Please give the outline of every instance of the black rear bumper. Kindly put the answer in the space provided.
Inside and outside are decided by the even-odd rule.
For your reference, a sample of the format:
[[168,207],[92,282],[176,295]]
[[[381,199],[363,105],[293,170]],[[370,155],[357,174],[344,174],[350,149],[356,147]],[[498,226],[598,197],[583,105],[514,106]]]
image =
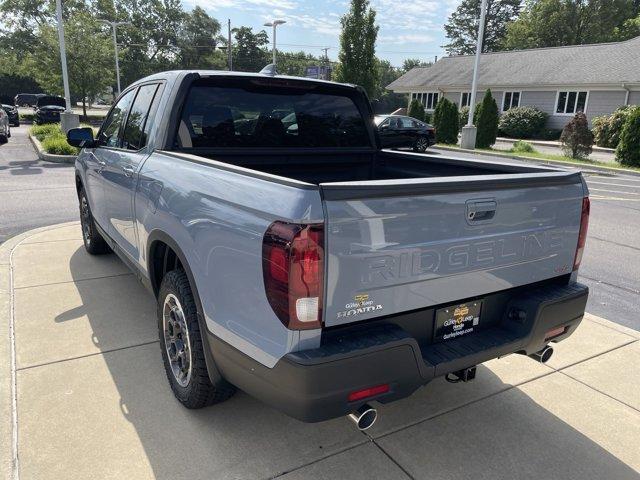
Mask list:
[[[382,322],[356,325],[345,329],[330,330],[324,333],[321,348],[287,354],[272,368],[267,368],[211,334],[208,339],[212,354],[218,368],[226,379],[253,396],[291,416],[306,422],[322,421],[349,413],[367,401],[386,403],[406,397],[434,378],[512,353],[532,354],[540,350],[551,341],[558,342],[572,334],[582,320],[588,295],[588,287],[575,283],[568,285],[551,285],[531,289],[525,293],[521,290],[509,300],[500,317],[490,327],[467,336],[440,343],[419,342],[398,324]],[[390,384],[389,392],[362,401],[349,403],[348,398],[350,392],[382,384]],[[564,333],[550,340],[545,339],[546,332],[558,327],[565,327]]]

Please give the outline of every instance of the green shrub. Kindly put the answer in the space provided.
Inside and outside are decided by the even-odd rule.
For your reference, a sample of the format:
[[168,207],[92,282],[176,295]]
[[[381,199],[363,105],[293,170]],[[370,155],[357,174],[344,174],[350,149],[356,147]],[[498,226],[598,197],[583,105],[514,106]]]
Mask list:
[[545,126],[548,115],[535,107],[513,107],[501,115],[499,123],[499,131],[506,136],[514,138],[531,138],[540,134]]
[[46,137],[58,134],[62,135],[60,128],[60,124],[44,124],[42,125],[35,125],[31,127],[30,131],[31,135],[35,136],[40,142]]
[[499,114],[497,104],[491,93],[489,88],[485,93],[479,109],[477,109],[477,119],[473,119],[477,127],[476,148],[488,148],[495,143],[498,131]]
[[578,112],[564,128],[562,132],[560,140],[562,144],[562,148],[565,154],[573,158],[580,159],[587,157],[592,151],[593,139],[593,135],[588,126],[588,121],[584,113]]
[[423,121],[426,123],[430,124],[432,120],[432,115],[429,113],[425,112]]
[[469,106],[463,106],[459,111],[459,123],[460,127],[464,127],[467,124],[470,108]]
[[592,120],[593,126],[593,131],[596,145],[607,148],[616,148],[620,139],[620,135],[626,120],[630,114],[638,107],[634,106],[622,106],[617,109],[610,115],[596,117]]
[[616,158],[622,165],[629,166],[640,167],[640,108],[634,108],[628,115],[621,132],[620,136],[620,140],[616,149]]
[[533,146],[533,145],[528,142],[521,140],[519,140],[515,142],[510,150],[510,152],[517,153],[532,153],[536,151]]
[[424,121],[425,111],[423,106],[419,100],[415,99],[410,102],[408,112],[408,116],[415,118],[419,120]]
[[452,144],[456,144],[458,140],[459,124],[459,116],[456,104],[443,97],[438,102],[434,111],[433,122],[436,129],[436,139],[438,143]]
[[78,153],[78,149],[68,144],[65,136],[61,134],[47,137],[42,141],[42,145],[45,151],[50,154],[65,155],[75,155]]

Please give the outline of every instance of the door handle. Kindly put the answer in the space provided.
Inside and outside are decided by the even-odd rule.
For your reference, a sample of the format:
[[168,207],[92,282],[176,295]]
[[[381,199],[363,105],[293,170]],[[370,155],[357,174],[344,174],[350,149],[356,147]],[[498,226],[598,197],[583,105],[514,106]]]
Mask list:
[[122,168],[123,171],[125,176],[128,177],[132,177],[133,175],[135,170],[133,166],[129,165],[124,165]]
[[97,170],[98,173],[102,173],[102,172],[106,166],[106,162],[102,160],[98,159],[97,158],[97,162],[99,166]]
[[489,221],[493,219],[496,213],[497,205],[496,201],[492,199],[486,199],[488,200],[468,201],[467,204],[467,220],[470,224],[475,223],[481,223]]

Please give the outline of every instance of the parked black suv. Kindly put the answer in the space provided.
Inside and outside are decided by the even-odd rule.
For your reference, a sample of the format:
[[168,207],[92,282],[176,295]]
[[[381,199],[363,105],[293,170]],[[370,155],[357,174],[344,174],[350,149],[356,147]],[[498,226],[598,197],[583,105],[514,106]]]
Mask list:
[[1,104],[0,107],[7,113],[10,125],[16,127],[20,127],[19,115],[17,107],[12,105],[5,104]]
[[374,119],[380,138],[382,148],[400,148],[405,147],[412,148],[418,152],[423,152],[430,146],[436,143],[434,127],[412,117],[396,115],[378,115]]
[[15,106],[20,107],[36,107],[37,103],[39,97],[45,96],[45,94],[37,94],[21,93],[15,96],[14,102]]
[[60,114],[66,109],[66,103],[64,98],[57,96],[43,96],[38,99],[35,116],[34,120],[36,124],[55,123],[60,122]]

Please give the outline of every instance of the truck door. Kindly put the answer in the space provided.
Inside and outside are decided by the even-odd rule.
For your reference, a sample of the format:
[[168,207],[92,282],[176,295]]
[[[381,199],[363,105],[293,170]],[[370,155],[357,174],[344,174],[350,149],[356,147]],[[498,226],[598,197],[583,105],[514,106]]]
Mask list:
[[104,176],[104,185],[107,211],[106,213],[109,224],[109,234],[133,259],[137,259],[138,253],[138,245],[134,217],[134,194],[137,186],[138,172],[140,165],[150,153],[147,147],[147,138],[160,94],[161,88],[157,82],[143,85],[137,89],[128,114],[125,121],[118,149],[114,149],[107,158]]

